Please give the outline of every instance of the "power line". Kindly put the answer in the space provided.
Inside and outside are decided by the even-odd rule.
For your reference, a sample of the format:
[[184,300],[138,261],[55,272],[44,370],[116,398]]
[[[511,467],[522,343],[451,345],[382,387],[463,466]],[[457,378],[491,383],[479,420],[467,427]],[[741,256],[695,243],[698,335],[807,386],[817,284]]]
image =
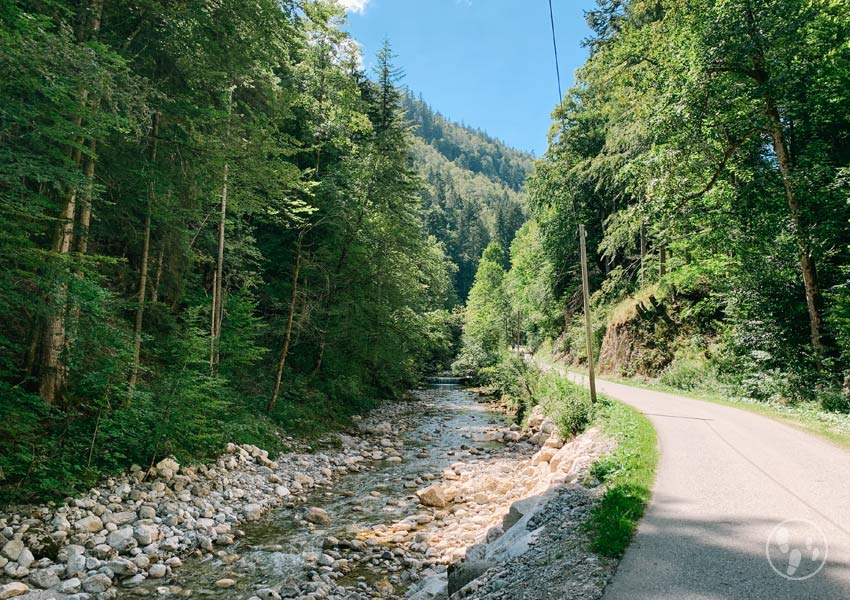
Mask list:
[[560,72],[557,43],[552,0],[549,0],[549,8],[554,52],[559,94],[558,101],[559,104],[563,101],[563,96]]

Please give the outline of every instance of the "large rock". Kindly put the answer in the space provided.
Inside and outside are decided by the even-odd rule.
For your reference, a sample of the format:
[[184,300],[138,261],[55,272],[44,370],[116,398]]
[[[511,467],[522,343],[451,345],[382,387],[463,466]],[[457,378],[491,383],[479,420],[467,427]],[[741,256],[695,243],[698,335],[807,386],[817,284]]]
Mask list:
[[31,572],[29,576],[29,581],[38,588],[45,589],[49,589],[58,586],[61,581],[54,569],[42,569]]
[[75,528],[77,531],[91,533],[96,533],[100,531],[104,528],[103,522],[98,516],[91,515],[79,520],[75,524]]
[[178,462],[172,458],[169,457],[162,460],[156,464],[155,468],[158,476],[168,481],[169,481],[179,472],[180,466]]
[[86,578],[81,585],[85,591],[92,594],[96,594],[104,592],[112,586],[112,580],[105,574],[99,573]]
[[160,538],[160,532],[159,528],[153,525],[139,524],[134,528],[133,533],[134,538],[136,539],[141,546],[146,546],[151,544]]
[[0,600],[5,600],[26,594],[31,590],[27,585],[20,582],[13,582],[8,584],[0,586]]
[[540,502],[539,497],[532,496],[515,502],[511,504],[508,514],[503,517],[502,529],[505,531],[509,529],[523,518],[523,517],[532,513],[536,510]]
[[496,563],[488,561],[474,561],[470,562],[455,563],[449,566],[448,571],[448,594],[450,596],[471,582],[479,577],[496,564]]
[[19,557],[25,548],[24,543],[20,540],[14,539],[7,542],[2,548],[2,555],[13,561],[17,561]]
[[326,511],[317,507],[310,507],[305,513],[305,521],[319,525],[326,526],[330,524],[330,517]]
[[32,553],[29,549],[25,547],[21,552],[17,560],[19,567],[28,568],[36,561]]
[[119,526],[134,522],[137,518],[137,513],[131,510],[129,511],[125,511],[114,513],[107,513],[103,515],[102,520],[106,523],[113,523]]
[[131,527],[124,527],[114,532],[110,533],[107,537],[106,543],[118,552],[124,553],[137,544],[134,538],[134,529]]
[[82,584],[81,579],[75,577],[62,582],[59,588],[60,592],[67,594],[75,594],[80,592]]
[[259,520],[262,516],[263,511],[263,507],[258,504],[249,504],[244,507],[243,515],[247,521],[255,521]]
[[437,484],[436,484],[417,491],[415,493],[421,504],[431,507],[440,508],[446,508],[453,498],[446,490]]
[[73,578],[77,576],[85,574],[86,570],[86,563],[85,548],[77,545],[69,545],[60,552],[60,559],[65,553],[66,571],[66,576]]

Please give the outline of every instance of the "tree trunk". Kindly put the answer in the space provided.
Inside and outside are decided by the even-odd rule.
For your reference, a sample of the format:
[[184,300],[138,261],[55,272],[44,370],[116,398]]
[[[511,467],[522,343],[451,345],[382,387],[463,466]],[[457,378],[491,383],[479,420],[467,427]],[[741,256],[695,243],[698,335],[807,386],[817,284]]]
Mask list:
[[[211,317],[212,329],[210,364],[211,373],[215,373],[218,367],[220,355],[220,341],[223,311],[223,297],[222,293],[223,283],[223,269],[227,202],[228,188],[229,164],[225,158],[223,173],[220,213],[218,248],[216,275],[214,282],[213,308]],[[228,133],[230,116],[232,109],[232,87],[227,92],[228,124]]]
[[800,200],[795,194],[793,178],[793,169],[778,109],[772,98],[768,97],[766,101],[766,109],[771,125],[769,133],[777,160],[778,167],[783,183],[792,223],[794,236],[797,243],[809,318],[810,340],[819,367],[824,348],[822,337],[823,322],[822,313],[822,299],[819,287],[816,266],[806,232]]
[[302,252],[304,231],[299,234],[296,251],[296,258],[293,276],[289,311],[283,346],[279,357],[273,394],[267,406],[267,412],[271,412],[274,408],[279,395],[283,373],[290,345],[295,312],[297,301],[297,295],[298,283],[302,258]]
[[[154,173],[150,173],[148,183],[148,193],[143,243],[140,270],[138,293],[138,303],[135,317],[134,332],[134,350],[133,363],[129,383],[131,390],[136,385],[140,363],[140,357],[147,286],[149,253],[150,245],[152,217],[152,211],[155,195]],[[159,121],[159,113],[155,111],[152,120],[150,155],[150,163],[153,168],[156,163]]]
[[93,139],[89,141],[89,155],[86,159],[85,173],[86,181],[86,188],[82,198],[80,218],[80,226],[77,244],[77,252],[81,255],[85,255],[87,251],[89,239],[89,233],[91,220],[95,165],[96,163],[95,154],[97,141]]
[[667,271],[666,266],[667,251],[665,245],[661,243],[659,250],[659,275],[662,279],[665,276]]
[[[42,343],[42,354],[39,391],[44,401],[49,404],[54,404],[61,398],[66,376],[66,369],[62,362],[62,353],[66,346],[66,318],[68,289],[60,274],[54,293],[54,309],[46,321]],[[51,251],[61,256],[69,254],[73,244],[73,233],[78,189],[76,185],[72,185],[65,197]],[[93,0],[86,10],[86,14],[80,13],[79,26],[76,39],[81,43],[96,37],[100,27],[103,0]],[[80,148],[85,140],[79,139],[77,147],[70,150],[73,163],[80,166],[82,155]],[[79,94],[79,107],[84,108],[88,100],[89,92],[86,88],[81,88]],[[80,114],[71,120],[77,128],[82,125],[82,109]],[[59,270],[65,270],[61,265]]]
[[163,272],[164,262],[165,240],[163,239],[160,245],[157,262],[157,268],[154,279],[151,292],[151,302],[155,304],[158,300],[161,277]]
[[224,251],[228,185],[228,165],[224,164],[224,169],[221,201],[219,231],[217,264],[214,282],[214,289],[212,323],[212,338],[210,363],[212,373],[217,369],[219,361],[219,348],[222,320],[222,306],[223,302],[222,291]]
[[812,255],[812,248],[807,235],[801,202],[794,189],[794,170],[788,142],[784,132],[782,118],[776,101],[769,91],[770,72],[760,40],[760,29],[750,7],[745,14],[755,48],[753,56],[753,69],[749,74],[759,87],[765,103],[765,114],[769,123],[768,133],[771,139],[790,212],[794,236],[797,243],[809,319],[810,341],[818,369],[822,368],[821,361],[824,349],[823,338],[823,312],[821,292],[819,288],[816,265]]

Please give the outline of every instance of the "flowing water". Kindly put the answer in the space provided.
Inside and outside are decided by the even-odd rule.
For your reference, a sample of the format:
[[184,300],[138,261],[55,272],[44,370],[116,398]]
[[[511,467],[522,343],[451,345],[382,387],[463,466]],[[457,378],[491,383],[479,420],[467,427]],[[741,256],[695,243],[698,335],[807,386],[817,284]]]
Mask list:
[[[399,463],[381,461],[368,470],[345,475],[337,480],[332,488],[313,490],[299,507],[278,509],[259,522],[241,526],[246,534],[225,550],[225,558],[187,559],[170,580],[149,580],[140,589],[122,591],[120,597],[128,598],[171,584],[172,593],[213,598],[250,598],[259,587],[297,588],[296,582],[308,580],[307,574],[315,565],[305,570],[305,559],[311,553],[320,552],[323,540],[329,536],[348,540],[359,533],[395,523],[422,510],[416,498],[404,484],[417,479],[439,478],[442,471],[458,460],[455,454],[462,446],[475,448],[484,453],[498,446],[497,442],[475,441],[485,438],[484,433],[508,422],[507,417],[491,410],[472,392],[451,384],[434,384],[432,389],[422,392],[425,408],[404,436],[403,462]],[[322,529],[309,527],[299,518],[304,506],[324,508],[330,516],[330,525]],[[355,584],[358,577],[373,581],[387,575],[368,570],[367,566],[359,566],[346,576],[345,583]],[[237,584],[231,589],[217,589],[213,583],[224,577],[236,579]]]

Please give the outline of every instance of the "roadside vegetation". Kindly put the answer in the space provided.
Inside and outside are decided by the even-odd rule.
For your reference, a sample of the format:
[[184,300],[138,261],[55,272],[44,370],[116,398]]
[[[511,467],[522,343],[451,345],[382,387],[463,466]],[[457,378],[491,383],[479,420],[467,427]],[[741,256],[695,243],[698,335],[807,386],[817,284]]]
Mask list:
[[612,399],[601,397],[596,422],[617,441],[617,447],[611,455],[595,463],[590,474],[608,487],[599,504],[595,507],[588,525],[593,534],[592,550],[606,556],[618,557],[623,554],[631,541],[638,523],[650,499],[658,457],[656,434],[649,420],[636,410]]

